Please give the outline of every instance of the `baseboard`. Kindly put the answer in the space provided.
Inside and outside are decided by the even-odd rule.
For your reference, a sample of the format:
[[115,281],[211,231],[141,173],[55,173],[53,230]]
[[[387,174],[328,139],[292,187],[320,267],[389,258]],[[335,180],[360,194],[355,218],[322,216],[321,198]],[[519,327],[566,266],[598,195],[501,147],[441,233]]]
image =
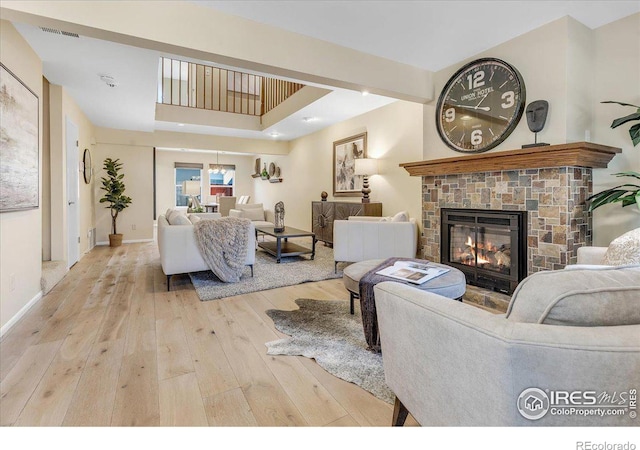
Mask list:
[[42,299],[42,291],[39,291],[36,295],[13,316],[9,321],[0,328],[0,339],[2,339],[7,332],[31,309],[38,301]]
[[[123,240],[122,244],[135,243],[141,243],[152,242],[155,240],[152,238],[148,239],[144,239],[130,240]],[[96,243],[96,246],[107,246],[109,245],[109,241],[101,241]]]

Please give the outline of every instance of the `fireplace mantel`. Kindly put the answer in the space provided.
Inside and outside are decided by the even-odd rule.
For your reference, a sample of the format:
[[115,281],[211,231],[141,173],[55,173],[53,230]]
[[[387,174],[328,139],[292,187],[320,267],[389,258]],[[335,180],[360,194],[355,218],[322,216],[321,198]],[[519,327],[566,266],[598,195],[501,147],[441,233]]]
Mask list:
[[553,145],[508,151],[478,154],[399,164],[413,176],[427,176],[501,171],[506,170],[568,167],[606,168],[611,159],[617,154],[621,152],[620,148],[613,147],[587,142],[576,142],[567,144]]

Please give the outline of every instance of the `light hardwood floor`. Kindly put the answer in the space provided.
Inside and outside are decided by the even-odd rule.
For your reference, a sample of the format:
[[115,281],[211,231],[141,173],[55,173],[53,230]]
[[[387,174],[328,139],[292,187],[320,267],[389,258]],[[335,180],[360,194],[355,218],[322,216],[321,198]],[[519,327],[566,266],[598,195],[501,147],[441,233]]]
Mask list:
[[[155,243],[126,244],[119,248],[97,247],[76,264],[62,281],[7,333],[0,344],[0,424],[24,426],[328,426],[389,426],[393,408],[357,386],[330,375],[312,360],[303,357],[269,356],[263,343],[285,336],[274,328],[272,320],[264,313],[268,309],[295,309],[296,298],[343,299],[348,314],[348,295],[340,279],[299,285],[206,302],[200,301],[187,276],[173,276],[171,292],[166,292],[166,278],[162,272]],[[416,424],[410,417],[407,424]]]

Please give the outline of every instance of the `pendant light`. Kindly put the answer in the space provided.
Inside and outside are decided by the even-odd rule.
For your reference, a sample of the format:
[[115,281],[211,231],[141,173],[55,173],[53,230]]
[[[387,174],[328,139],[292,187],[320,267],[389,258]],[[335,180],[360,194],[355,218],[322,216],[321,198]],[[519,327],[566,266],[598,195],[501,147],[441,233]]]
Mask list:
[[224,175],[226,172],[226,168],[225,170],[224,166],[220,166],[219,161],[219,152],[216,152],[216,164],[214,167],[209,169],[209,173],[213,173],[216,174],[220,173]]

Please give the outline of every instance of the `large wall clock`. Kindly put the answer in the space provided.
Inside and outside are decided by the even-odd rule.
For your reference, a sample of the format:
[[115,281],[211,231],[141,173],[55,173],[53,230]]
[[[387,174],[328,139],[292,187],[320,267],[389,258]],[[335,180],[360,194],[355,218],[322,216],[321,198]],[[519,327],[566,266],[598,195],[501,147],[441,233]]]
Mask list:
[[445,144],[456,151],[468,153],[484,152],[497,146],[508,137],[520,121],[526,101],[526,92],[524,82],[519,72],[511,65],[501,60],[493,58],[483,58],[471,62],[460,69],[451,77],[444,87],[437,103],[436,118],[437,131]]

